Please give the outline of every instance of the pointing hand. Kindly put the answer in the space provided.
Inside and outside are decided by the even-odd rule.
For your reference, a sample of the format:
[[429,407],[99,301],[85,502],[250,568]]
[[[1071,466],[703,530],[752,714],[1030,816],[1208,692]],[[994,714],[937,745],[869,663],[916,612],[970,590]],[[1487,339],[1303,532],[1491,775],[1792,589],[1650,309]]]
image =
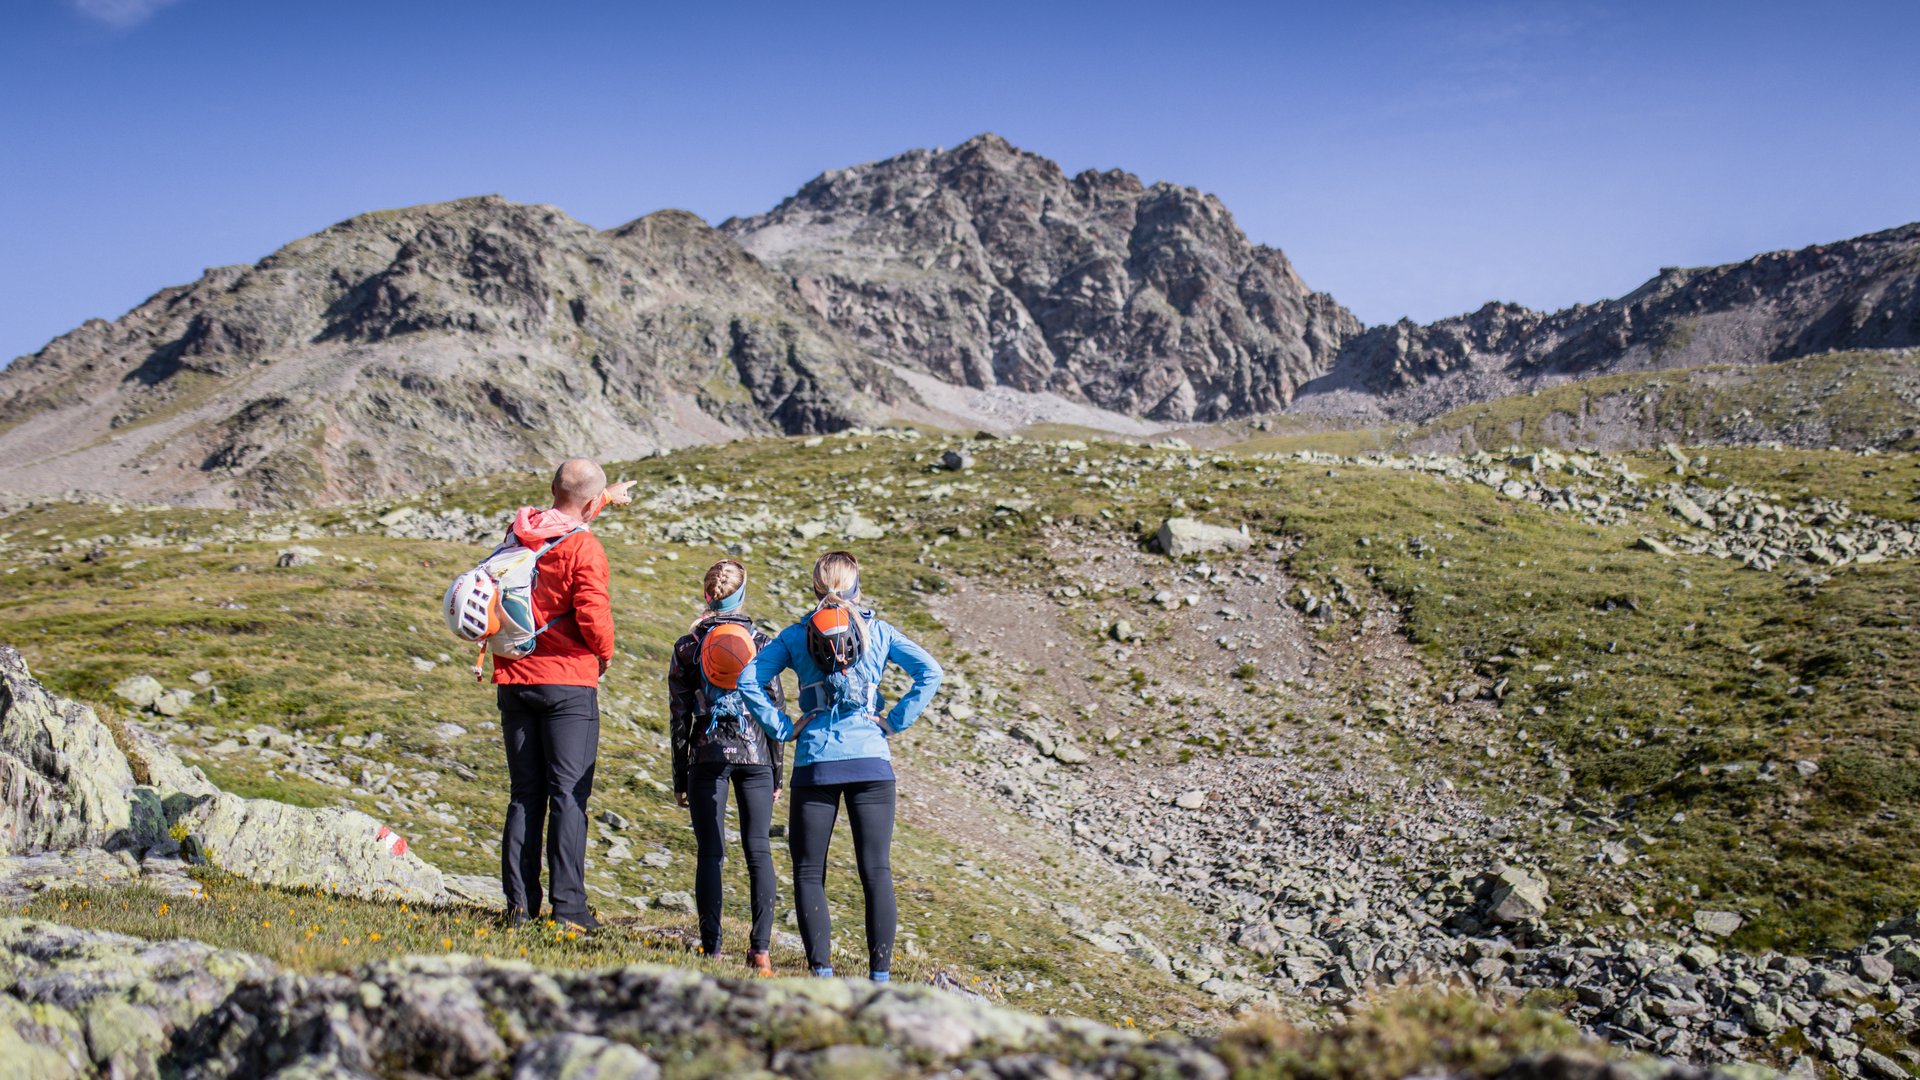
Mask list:
[[612,485],[606,490],[606,500],[608,504],[616,506],[628,506],[632,501],[631,489],[636,482],[631,480],[625,480]]

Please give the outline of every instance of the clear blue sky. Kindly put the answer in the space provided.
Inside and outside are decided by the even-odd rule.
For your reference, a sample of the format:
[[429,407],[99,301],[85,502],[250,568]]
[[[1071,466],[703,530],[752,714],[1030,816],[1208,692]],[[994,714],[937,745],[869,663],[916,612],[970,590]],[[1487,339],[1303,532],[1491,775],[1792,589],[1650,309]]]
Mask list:
[[115,317],[163,285],[191,280],[207,266],[256,260],[286,241],[362,211],[488,192],[553,205],[602,228],[669,206],[715,220],[768,208],[817,172],[992,130],[1073,170],[1114,166],[1218,193],[1253,239],[1284,248],[1311,286],[1331,292],[1368,322],[1441,317],[1497,298],[1547,308],[1624,293],[1664,265],[1706,265],[1920,220],[1920,5],[1910,3],[1364,4],[1067,3],[682,5],[474,0],[9,0],[0,21],[0,360],[30,351],[89,316]]

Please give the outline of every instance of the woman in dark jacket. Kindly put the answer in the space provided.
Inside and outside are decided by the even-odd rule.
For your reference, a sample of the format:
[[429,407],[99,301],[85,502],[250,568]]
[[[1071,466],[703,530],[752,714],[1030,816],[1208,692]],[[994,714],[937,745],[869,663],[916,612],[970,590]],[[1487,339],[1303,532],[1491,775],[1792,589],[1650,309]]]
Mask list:
[[698,848],[695,890],[703,955],[719,955],[721,938],[722,874],[725,859],[724,824],[728,787],[732,786],[740,817],[741,844],[749,872],[752,926],[748,964],[757,974],[772,975],[769,951],[776,886],[769,841],[772,808],[781,793],[782,745],[767,738],[745,708],[735,684],[739,670],[770,640],[743,613],[746,573],[740,562],[728,558],[709,567],[704,580],[705,612],[675,644],[668,672],[674,789],[679,805],[689,808]]

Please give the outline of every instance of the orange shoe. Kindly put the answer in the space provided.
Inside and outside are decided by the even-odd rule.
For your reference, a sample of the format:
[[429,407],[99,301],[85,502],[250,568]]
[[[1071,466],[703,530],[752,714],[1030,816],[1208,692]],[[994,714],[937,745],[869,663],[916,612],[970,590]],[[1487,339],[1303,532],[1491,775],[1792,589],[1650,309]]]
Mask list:
[[755,975],[761,977],[772,977],[774,973],[769,951],[750,951],[747,955],[747,964]]

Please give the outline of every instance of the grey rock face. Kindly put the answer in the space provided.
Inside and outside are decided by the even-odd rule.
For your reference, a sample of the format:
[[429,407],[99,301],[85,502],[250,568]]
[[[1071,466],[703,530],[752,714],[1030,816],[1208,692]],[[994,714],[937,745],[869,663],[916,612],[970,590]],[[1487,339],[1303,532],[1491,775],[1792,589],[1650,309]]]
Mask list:
[[0,489],[63,490],[80,477],[91,491],[256,504],[302,503],[410,490],[421,475],[470,475],[578,453],[636,457],[655,449],[745,434],[839,430],[871,417],[899,386],[811,312],[787,283],[689,213],[667,210],[601,233],[552,209],[485,197],[362,215],[290,244],[255,265],[214,269],[195,283],[165,290],[113,323],[94,320],[0,371],[0,425],[13,425],[0,435]]
[[1331,374],[1304,392],[1350,387],[1401,398],[1397,413],[1419,415],[1512,391],[1520,380],[1549,375],[1590,376],[1618,370],[1691,367],[1711,363],[1759,363],[1842,349],[1891,349],[1920,345],[1920,223],[1839,242],[1754,256],[1744,262],[1699,269],[1667,268],[1629,295],[1547,314],[1511,304],[1490,303],[1476,311],[1421,326],[1407,320],[1371,328],[1345,344]]
[[1724,911],[1698,910],[1693,913],[1693,921],[1697,930],[1718,937],[1727,937],[1736,932],[1743,923],[1743,919],[1736,913]]
[[[221,792],[158,741],[127,727],[130,745],[123,749],[91,709],[51,694],[33,678],[19,652],[0,645],[0,858],[43,852],[104,848],[143,853],[172,848],[170,827],[187,832],[187,855],[256,882],[284,886],[334,887],[357,897],[394,896],[424,901],[446,901],[450,889],[438,870],[407,850],[404,840],[364,813],[333,808],[309,809]],[[137,785],[127,752],[137,755],[151,785]],[[0,885],[19,875],[0,871]]]
[[1488,904],[1488,912],[1493,920],[1500,923],[1517,923],[1539,918],[1545,914],[1550,901],[1547,882],[1542,878],[1516,867],[1507,867],[1495,875],[1495,885]]
[[725,222],[719,227],[768,264],[791,276],[815,311],[886,359],[959,385],[1054,392],[1121,412],[1167,420],[1211,420],[1280,408],[1305,381],[1325,371],[1342,342],[1360,331],[1359,321],[1327,295],[1310,292],[1280,251],[1250,243],[1217,198],[1166,182],[1149,185],[1120,170],[1066,176],[1055,163],[984,134],[948,151],[913,151],[885,161],[824,173],[768,214]]
[[153,838],[136,835],[140,831],[158,832],[144,819],[136,830],[133,794],[136,784],[131,770],[108,729],[89,708],[53,695],[32,678],[22,655],[10,647],[0,646],[0,856],[86,846],[132,846]]

